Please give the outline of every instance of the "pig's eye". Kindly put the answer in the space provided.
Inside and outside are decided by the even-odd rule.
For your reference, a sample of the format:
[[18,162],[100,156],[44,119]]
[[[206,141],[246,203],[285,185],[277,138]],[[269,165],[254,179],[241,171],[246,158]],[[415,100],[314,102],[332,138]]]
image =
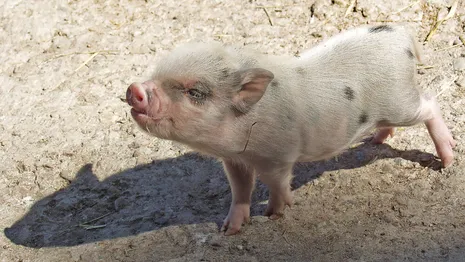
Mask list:
[[189,89],[187,92],[188,95],[193,98],[196,99],[200,100],[205,98],[205,94],[196,89]]

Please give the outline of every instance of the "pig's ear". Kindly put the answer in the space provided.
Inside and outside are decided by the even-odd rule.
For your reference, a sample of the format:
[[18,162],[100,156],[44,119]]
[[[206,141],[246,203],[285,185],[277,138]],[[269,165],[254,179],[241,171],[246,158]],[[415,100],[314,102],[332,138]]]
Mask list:
[[236,72],[236,75],[241,87],[238,91],[233,98],[234,107],[241,113],[245,113],[250,110],[253,105],[259,101],[265,92],[268,85],[274,78],[274,74],[266,69],[258,68],[250,68],[252,69],[247,69]]

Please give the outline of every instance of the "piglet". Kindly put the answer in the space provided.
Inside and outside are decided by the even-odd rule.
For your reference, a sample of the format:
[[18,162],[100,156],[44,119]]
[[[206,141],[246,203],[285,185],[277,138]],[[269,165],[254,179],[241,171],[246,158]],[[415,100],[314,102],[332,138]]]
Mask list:
[[265,55],[250,49],[227,46],[216,43],[189,43],[177,48],[161,60],[151,79],[142,83],[134,83],[129,86],[126,94],[133,118],[144,131],[159,138],[177,141],[187,145],[195,150],[221,159],[232,191],[232,204],[223,225],[226,236],[238,233],[243,223],[249,221],[251,197],[256,177],[268,186],[270,195],[266,215],[273,219],[281,217],[286,206],[292,206],[291,180],[293,164],[302,161],[307,162],[321,160],[335,156],[375,128],[377,132],[373,137],[373,142],[382,143],[389,135],[393,135],[394,127],[411,126],[422,122],[426,125],[443,165],[447,168],[453,161],[453,148],[456,143],[443,119],[435,97],[424,94],[416,87],[415,80],[416,63],[419,59],[419,50],[409,30],[401,25],[381,25],[381,26],[353,28],[328,40],[305,52],[300,57]]

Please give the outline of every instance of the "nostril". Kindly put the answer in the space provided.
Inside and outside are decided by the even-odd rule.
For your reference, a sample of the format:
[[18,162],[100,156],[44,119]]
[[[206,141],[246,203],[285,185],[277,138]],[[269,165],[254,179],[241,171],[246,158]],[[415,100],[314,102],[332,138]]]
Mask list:
[[134,97],[136,98],[138,102],[142,102],[144,99],[144,97],[140,94],[138,94]]
[[126,100],[129,104],[131,101],[132,97],[132,93],[130,88],[128,88],[126,94]]
[[147,106],[150,99],[149,95],[147,94],[144,86],[138,83],[132,83],[127,90],[126,96],[128,104],[138,111],[144,111]]

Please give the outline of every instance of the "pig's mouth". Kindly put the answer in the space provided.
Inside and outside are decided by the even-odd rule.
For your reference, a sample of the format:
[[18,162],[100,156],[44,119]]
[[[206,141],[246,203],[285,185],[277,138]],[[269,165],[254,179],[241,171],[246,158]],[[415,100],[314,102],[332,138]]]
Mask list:
[[131,108],[131,114],[134,119],[138,122],[144,122],[144,123],[148,121],[157,123],[163,119],[163,117],[158,117],[150,116],[147,112],[143,111],[140,111],[133,108]]

